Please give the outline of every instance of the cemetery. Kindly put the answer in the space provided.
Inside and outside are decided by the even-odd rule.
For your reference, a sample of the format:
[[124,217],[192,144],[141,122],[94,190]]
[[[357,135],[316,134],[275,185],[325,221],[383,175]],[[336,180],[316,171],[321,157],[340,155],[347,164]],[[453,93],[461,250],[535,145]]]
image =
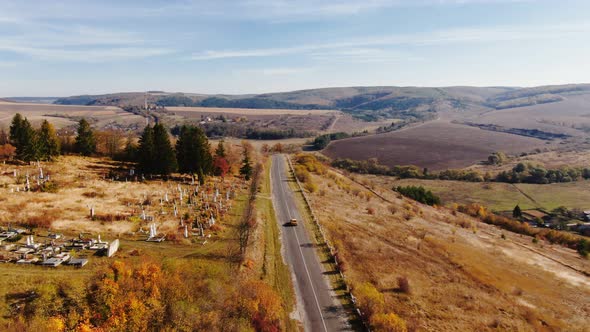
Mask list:
[[[95,257],[112,257],[119,249],[120,238],[130,244],[127,248],[134,248],[133,243],[146,242],[156,247],[166,241],[176,244],[206,246],[211,244],[234,203],[237,193],[246,189],[246,183],[239,179],[224,179],[213,177],[201,184],[195,176],[184,176],[167,180],[159,179],[147,179],[137,174],[133,168],[107,160],[95,158],[68,157],[64,163],[32,163],[28,165],[0,164],[0,204],[4,207],[0,211],[0,261],[24,265],[37,265],[49,267],[68,265],[83,267]],[[101,235],[112,240],[104,241]]]

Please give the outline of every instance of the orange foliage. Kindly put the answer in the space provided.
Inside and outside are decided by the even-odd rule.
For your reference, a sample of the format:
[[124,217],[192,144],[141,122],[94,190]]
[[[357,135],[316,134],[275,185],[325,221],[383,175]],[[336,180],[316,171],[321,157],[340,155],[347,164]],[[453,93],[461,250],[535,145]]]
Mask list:
[[15,155],[16,149],[15,147],[10,144],[3,144],[5,145],[0,145],[0,159],[10,159]]

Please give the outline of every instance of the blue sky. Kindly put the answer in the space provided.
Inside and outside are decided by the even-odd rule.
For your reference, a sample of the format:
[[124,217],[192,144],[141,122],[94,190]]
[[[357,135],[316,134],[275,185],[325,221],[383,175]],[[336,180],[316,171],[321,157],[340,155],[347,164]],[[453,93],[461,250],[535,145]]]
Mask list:
[[210,1],[188,0],[100,0],[0,0],[0,96],[63,96],[76,94],[155,90],[209,93],[255,93],[335,86],[388,85],[406,86],[495,85],[524,86],[590,82],[590,1],[544,0],[324,0],[224,0]]

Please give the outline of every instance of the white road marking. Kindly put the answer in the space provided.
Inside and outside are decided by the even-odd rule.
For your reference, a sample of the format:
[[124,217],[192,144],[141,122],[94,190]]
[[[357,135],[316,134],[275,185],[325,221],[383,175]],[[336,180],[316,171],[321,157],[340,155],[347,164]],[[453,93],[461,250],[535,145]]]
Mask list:
[[[310,273],[305,260],[303,253],[301,249],[301,245],[295,228],[294,232],[299,251],[309,280],[316,305],[319,312],[322,323],[325,331],[328,331],[317,296],[311,277]],[[279,175],[279,181],[281,190],[285,195],[285,192],[281,175],[280,168],[277,163],[277,168]],[[286,208],[288,215],[290,221],[291,218],[291,213],[288,205],[285,199],[283,203]]]

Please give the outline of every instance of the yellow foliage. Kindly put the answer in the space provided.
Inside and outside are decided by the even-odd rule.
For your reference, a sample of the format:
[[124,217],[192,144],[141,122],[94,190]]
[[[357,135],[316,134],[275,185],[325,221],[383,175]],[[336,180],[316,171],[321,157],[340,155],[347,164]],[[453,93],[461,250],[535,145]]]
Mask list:
[[58,332],[65,331],[66,326],[65,324],[65,320],[61,317],[52,317],[47,320],[47,329],[50,331],[54,331]]
[[384,306],[384,295],[377,290],[372,284],[367,282],[360,285],[354,292],[355,296],[357,297],[358,303],[359,308],[364,315],[369,318],[375,314],[382,311]]
[[387,314],[378,314],[374,315],[371,319],[371,324],[373,328],[373,331],[380,332],[407,332],[407,327],[405,321],[398,316],[394,313],[389,313]]

